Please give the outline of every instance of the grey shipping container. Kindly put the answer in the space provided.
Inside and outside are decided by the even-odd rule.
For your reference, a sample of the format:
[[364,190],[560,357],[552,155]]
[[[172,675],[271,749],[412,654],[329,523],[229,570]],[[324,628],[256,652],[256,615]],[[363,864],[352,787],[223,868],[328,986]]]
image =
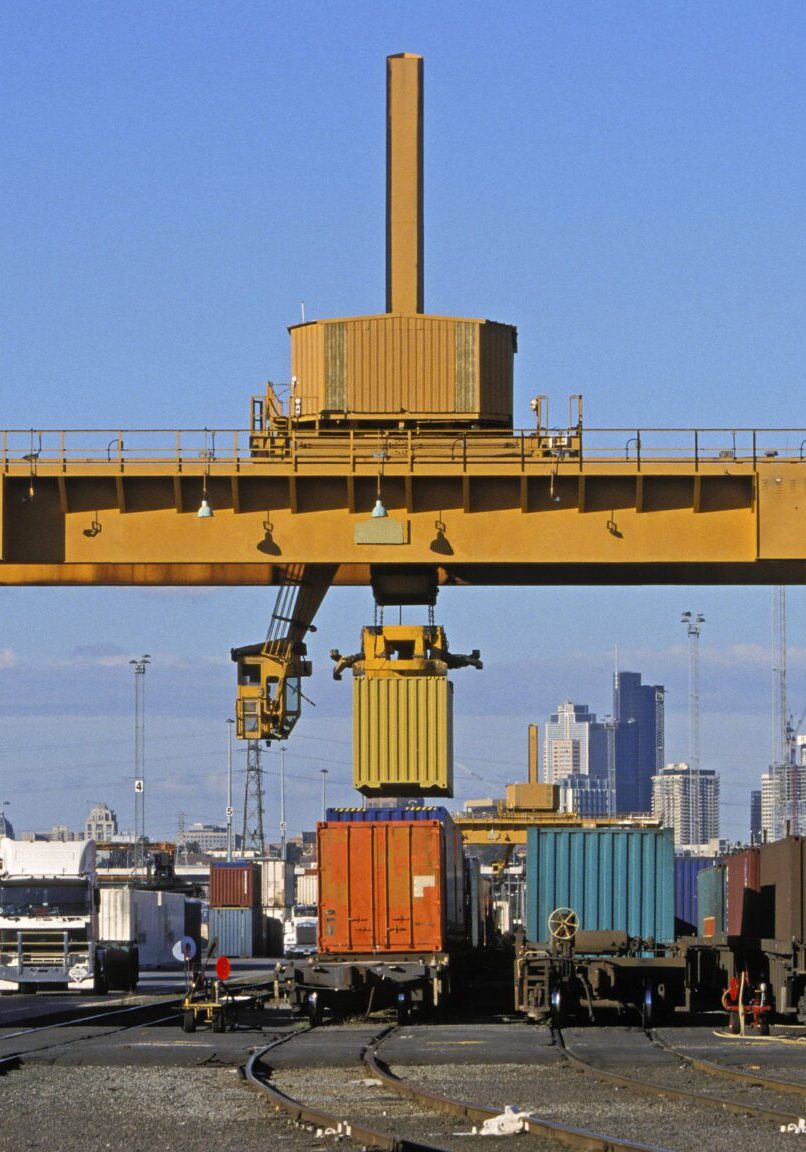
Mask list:
[[725,932],[725,871],[723,863],[704,869],[697,874],[698,934],[705,935],[706,920],[713,921],[713,934],[720,934]]
[[209,907],[208,937],[211,942],[218,939],[217,955],[230,958],[263,956],[263,915],[260,908],[247,908],[227,907],[223,908]]
[[548,922],[553,909],[572,908],[578,916],[581,931],[620,930],[637,939],[668,943],[674,941],[674,867],[673,834],[671,829],[559,829],[531,827],[527,839],[526,930],[529,941],[544,941],[549,937]]

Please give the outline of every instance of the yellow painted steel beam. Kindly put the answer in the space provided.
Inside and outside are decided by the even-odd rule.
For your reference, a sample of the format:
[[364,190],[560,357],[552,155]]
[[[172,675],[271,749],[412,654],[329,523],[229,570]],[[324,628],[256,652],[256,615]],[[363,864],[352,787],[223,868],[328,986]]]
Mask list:
[[[390,449],[383,458],[382,494],[388,517],[372,519],[378,481],[378,456],[362,459],[352,439],[343,437],[336,452],[328,435],[304,437],[314,456],[311,462],[296,444],[276,458],[241,456],[202,463],[191,458],[136,460],[80,459],[69,453],[31,465],[21,459],[0,459],[0,583],[275,584],[289,564],[334,564],[336,584],[369,584],[374,569],[433,569],[440,584],[803,583],[806,579],[806,460],[794,459],[723,463],[711,461],[563,461],[563,465],[524,456],[517,436],[489,435],[464,458],[455,437],[412,448],[406,435],[399,460]],[[205,520],[197,516],[204,485],[215,515]]]

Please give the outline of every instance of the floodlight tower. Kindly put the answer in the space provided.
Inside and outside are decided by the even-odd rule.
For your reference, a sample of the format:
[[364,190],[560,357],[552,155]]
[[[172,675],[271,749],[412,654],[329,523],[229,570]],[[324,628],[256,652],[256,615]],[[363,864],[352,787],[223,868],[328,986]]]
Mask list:
[[136,871],[143,870],[145,861],[145,848],[144,844],[145,834],[145,776],[144,753],[145,720],[144,685],[146,668],[150,661],[150,655],[145,654],[130,661],[135,675],[135,737],[134,760],[135,822],[135,849],[134,866]]
[[[690,792],[689,810],[690,842],[700,843],[702,839],[700,793],[700,719],[699,696],[699,641],[702,625],[705,621],[704,615],[687,611],[682,613],[681,620],[686,627],[689,640],[689,770]],[[696,842],[691,835],[692,829],[696,835]]]

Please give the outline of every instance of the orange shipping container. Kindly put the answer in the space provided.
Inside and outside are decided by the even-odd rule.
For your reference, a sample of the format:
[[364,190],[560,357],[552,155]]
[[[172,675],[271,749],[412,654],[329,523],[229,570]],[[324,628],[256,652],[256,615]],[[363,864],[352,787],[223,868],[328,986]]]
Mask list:
[[443,952],[463,939],[464,931],[464,881],[461,836],[453,824],[440,821],[360,822],[321,823],[318,830],[319,872],[320,890],[318,948],[322,954],[377,954],[382,953]]

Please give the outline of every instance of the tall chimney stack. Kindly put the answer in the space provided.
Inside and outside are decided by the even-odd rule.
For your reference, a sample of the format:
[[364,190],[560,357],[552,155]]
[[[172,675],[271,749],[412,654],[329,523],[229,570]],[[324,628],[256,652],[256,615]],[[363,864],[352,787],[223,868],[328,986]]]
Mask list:
[[386,313],[416,314],[424,312],[423,269],[423,59],[418,55],[404,53],[387,57],[387,275]]

